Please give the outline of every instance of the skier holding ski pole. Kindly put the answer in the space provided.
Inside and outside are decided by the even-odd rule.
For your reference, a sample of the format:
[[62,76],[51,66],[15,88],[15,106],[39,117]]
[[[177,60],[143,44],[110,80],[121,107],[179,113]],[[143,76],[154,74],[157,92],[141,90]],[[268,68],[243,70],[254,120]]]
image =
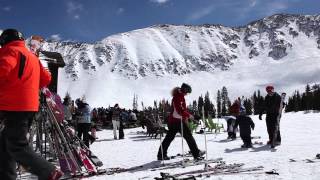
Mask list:
[[1,46],[0,53],[0,110],[4,116],[4,128],[0,136],[0,175],[1,179],[14,180],[17,178],[16,169],[16,162],[18,162],[22,165],[27,168],[41,180],[57,180],[64,174],[50,163],[35,153],[28,143],[27,136],[30,121],[39,109],[39,88],[46,86],[50,83],[51,77],[50,73],[43,67],[39,59],[31,52],[26,48],[24,39],[22,33],[14,29],[5,29],[0,36],[0,44]]
[[194,138],[193,137],[191,132],[187,125],[187,121],[188,119],[193,117],[187,110],[186,104],[184,96],[185,96],[192,91],[190,85],[183,83],[181,87],[177,87],[172,90],[172,96],[173,96],[172,100],[171,111],[168,122],[168,129],[169,129],[162,143],[162,146],[159,147],[158,155],[157,156],[158,160],[167,160],[171,159],[167,156],[167,150],[170,144],[174,139],[177,132],[180,132],[184,139],[186,140],[189,147],[194,158],[195,159],[203,159],[202,156],[203,154],[204,156],[204,152],[199,150]]

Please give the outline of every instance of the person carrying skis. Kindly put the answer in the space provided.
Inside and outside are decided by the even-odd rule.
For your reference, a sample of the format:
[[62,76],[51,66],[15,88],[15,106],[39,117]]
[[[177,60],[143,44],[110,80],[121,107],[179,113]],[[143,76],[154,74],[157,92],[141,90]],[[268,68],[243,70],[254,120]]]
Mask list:
[[240,147],[245,148],[252,148],[251,133],[251,129],[254,130],[255,125],[251,118],[250,117],[246,115],[246,111],[244,107],[242,106],[241,106],[239,111],[239,115],[237,116],[236,117],[235,128],[239,125],[240,132],[240,136],[244,144]]
[[29,169],[31,173],[37,175],[40,180],[58,180],[63,174],[60,170],[40,156],[35,153],[31,146],[28,145],[27,134],[29,129],[28,125],[37,111],[39,110],[39,89],[48,85],[51,80],[51,75],[42,65],[38,57],[27,49],[22,33],[21,33],[15,29],[5,29],[0,36],[0,44],[2,48],[0,48],[0,111],[4,116],[4,128],[1,132],[0,137],[0,175],[1,179],[14,180],[17,178],[16,169],[16,162]]
[[[172,101],[171,110],[168,122],[168,129],[169,129],[160,147],[157,155],[157,159],[160,160],[167,160],[171,159],[167,156],[167,150],[169,146],[174,139],[177,132],[179,132],[183,134],[183,138],[186,140],[189,147],[194,158],[195,159],[201,159],[204,154],[204,152],[199,150],[195,140],[192,135],[191,131],[188,127],[187,122],[189,118],[193,118],[193,116],[188,112],[184,96],[185,96],[192,91],[191,86],[187,84],[183,83],[180,88],[178,87],[174,88],[172,91],[172,97],[173,95]],[[181,121],[182,123],[182,130],[181,127]]]
[[[277,118],[279,114],[279,110],[281,101],[281,97],[278,93],[274,92],[274,87],[270,85],[266,87],[267,94],[264,101],[264,105],[261,107],[261,111],[259,114],[259,119],[262,120],[262,115],[265,111],[266,113],[266,121],[267,131],[269,136],[269,140],[267,143],[267,144],[271,144],[272,141],[274,136],[275,130],[277,123]],[[276,141],[276,145],[280,145],[281,143],[280,128],[279,128]]]

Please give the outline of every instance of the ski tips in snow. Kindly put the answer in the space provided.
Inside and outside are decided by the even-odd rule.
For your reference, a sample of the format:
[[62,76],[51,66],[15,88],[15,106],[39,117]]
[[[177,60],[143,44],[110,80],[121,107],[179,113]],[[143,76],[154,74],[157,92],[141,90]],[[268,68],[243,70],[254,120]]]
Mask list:
[[278,170],[273,169],[269,171],[264,172],[267,174],[278,175],[280,174],[276,171]]

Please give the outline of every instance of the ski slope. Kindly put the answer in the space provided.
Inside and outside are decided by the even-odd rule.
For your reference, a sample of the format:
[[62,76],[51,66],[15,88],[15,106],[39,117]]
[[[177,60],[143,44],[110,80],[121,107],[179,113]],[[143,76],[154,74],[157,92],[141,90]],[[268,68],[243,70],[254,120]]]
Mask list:
[[[258,116],[251,116],[256,125],[255,129],[251,136],[261,136],[261,139],[254,139],[253,141],[262,141],[264,145],[254,145],[254,148],[246,149],[239,148],[243,144],[239,137],[234,141],[226,142],[227,132],[216,134],[212,133],[207,135],[208,158],[216,158],[221,157],[228,163],[245,163],[245,167],[264,166],[264,170],[255,172],[239,174],[225,175],[219,175],[208,177],[197,178],[200,179],[220,179],[227,180],[231,179],[256,180],[296,180],[300,179],[316,180],[320,179],[320,162],[312,163],[307,163],[302,160],[308,158],[312,159],[318,153],[320,153],[320,132],[319,113],[308,113],[300,112],[296,113],[285,113],[282,118],[280,127],[282,138],[282,145],[277,147],[275,151],[265,145],[268,139],[267,131],[263,114],[263,121],[259,121]],[[138,132],[143,131],[147,131],[140,128],[133,129],[125,129],[125,139],[121,140],[114,140],[112,130],[105,130],[97,132],[99,139],[90,147],[93,151],[104,163],[104,168],[119,167],[128,168],[143,165],[145,167],[131,172],[127,172],[111,175],[104,175],[87,178],[88,179],[128,180],[137,179],[153,179],[160,176],[160,171],[151,171],[150,167],[160,162],[156,162],[156,156],[160,143],[159,139],[151,139]],[[181,152],[181,140],[178,134],[168,149],[168,156],[174,155]],[[203,168],[204,165],[191,167],[162,170],[161,172],[168,172],[173,174]],[[205,150],[204,134],[193,134],[200,149]],[[280,175],[267,175],[263,171],[269,171],[273,169],[277,170]],[[189,151],[186,142],[184,142],[184,152]],[[167,161],[170,162],[182,159],[180,158]],[[298,162],[290,162],[291,157]],[[226,127],[224,120],[219,120]]]

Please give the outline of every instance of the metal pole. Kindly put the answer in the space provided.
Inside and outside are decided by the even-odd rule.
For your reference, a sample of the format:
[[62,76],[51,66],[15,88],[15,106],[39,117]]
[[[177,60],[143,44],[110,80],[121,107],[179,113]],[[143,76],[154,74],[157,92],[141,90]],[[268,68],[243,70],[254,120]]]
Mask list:
[[[207,170],[208,169],[208,165],[207,161],[208,159],[207,144],[206,131],[204,127],[204,132],[205,142],[205,146],[206,156],[204,169]],[[204,106],[202,106],[202,119],[205,126],[205,122],[203,121],[205,121],[204,112]]]
[[183,135],[183,119],[182,118],[180,119],[181,121],[180,125],[181,123],[181,138],[182,150],[182,154],[181,152],[182,156],[182,166],[184,167],[185,166],[184,151]]

